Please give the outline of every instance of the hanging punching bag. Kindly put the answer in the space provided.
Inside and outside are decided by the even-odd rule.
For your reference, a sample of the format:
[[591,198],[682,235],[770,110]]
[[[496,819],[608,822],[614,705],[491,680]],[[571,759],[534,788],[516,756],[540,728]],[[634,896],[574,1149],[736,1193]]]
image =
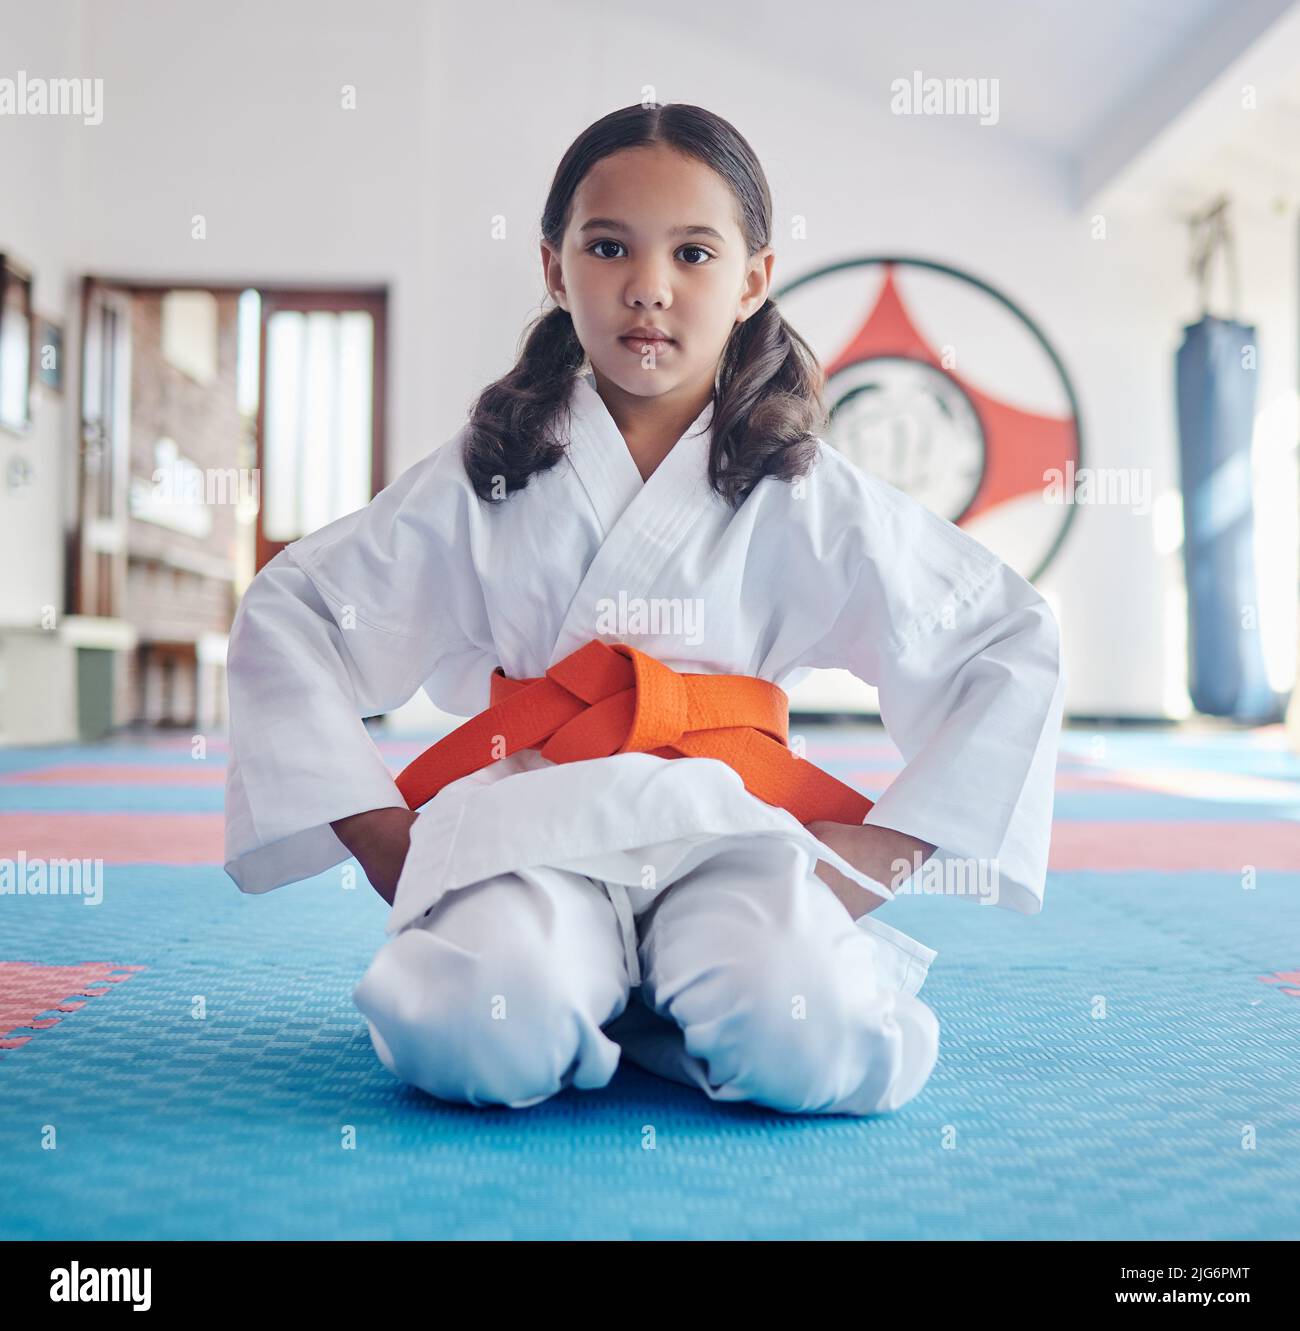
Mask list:
[[1184,561],[1188,596],[1189,693],[1198,712],[1264,724],[1281,719],[1281,702],[1268,683],[1262,648],[1254,553],[1254,514],[1251,446],[1256,392],[1255,327],[1207,315],[1188,327],[1176,358],[1177,406],[1184,519]]

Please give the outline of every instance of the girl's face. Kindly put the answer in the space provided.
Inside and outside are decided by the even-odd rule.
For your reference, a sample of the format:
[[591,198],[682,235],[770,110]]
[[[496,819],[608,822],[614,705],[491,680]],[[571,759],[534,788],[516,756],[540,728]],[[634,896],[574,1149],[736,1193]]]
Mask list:
[[[662,145],[621,150],[600,160],[577,186],[560,254],[542,242],[543,266],[549,292],[571,315],[579,339],[596,373],[633,396],[706,397],[712,390],[721,353],[734,327],[758,310],[767,298],[774,254],[770,245],[749,257],[736,216],[736,201],[723,179],[701,161]],[[660,330],[670,341],[646,342],[627,336],[637,325]]]

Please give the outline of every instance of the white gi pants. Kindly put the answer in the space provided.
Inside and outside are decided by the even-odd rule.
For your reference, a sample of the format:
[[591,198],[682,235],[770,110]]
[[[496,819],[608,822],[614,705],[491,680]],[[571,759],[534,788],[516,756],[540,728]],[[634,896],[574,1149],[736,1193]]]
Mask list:
[[632,913],[625,885],[546,865],[498,875],[447,892],[379,950],[353,993],[381,1062],[396,1076],[441,1099],[474,1105],[533,1106],[566,1087],[598,1088],[612,1080],[622,1052],[644,1070],[699,1088],[716,1101],[749,1101],[782,1111],[863,1115],[895,1110],[921,1091],[937,1059],[939,1026],[935,1014],[914,993],[926,971],[921,956],[891,948],[887,924],[867,933],[815,874],[806,848],[766,836],[687,857],[685,871]]

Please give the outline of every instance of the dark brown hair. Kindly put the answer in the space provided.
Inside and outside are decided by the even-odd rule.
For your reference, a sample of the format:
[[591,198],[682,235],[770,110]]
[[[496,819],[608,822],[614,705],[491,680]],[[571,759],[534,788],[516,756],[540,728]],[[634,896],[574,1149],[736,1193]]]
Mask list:
[[[765,475],[791,480],[807,473],[817,451],[816,432],[825,425],[821,367],[805,341],[787,325],[771,298],[749,318],[734,328],[720,359],[714,390],[709,476],[714,491],[736,508]],[[557,439],[556,422],[567,410],[573,382],[587,361],[569,313],[557,306],[539,317],[525,332],[522,352],[512,370],[482,391],[472,409],[464,442],[464,465],[479,498],[492,503],[507,496],[494,492],[494,478],[502,478],[507,495],[526,486],[530,477],[555,465],[564,455],[563,433]],[[771,242],[772,203],[764,171],[749,144],[725,119],[694,105],[650,103],[618,109],[589,126],[567,150],[556,171],[541,218],[541,236],[559,253],[577,186],[598,160],[623,149],[662,144],[699,159],[718,173],[734,192],[749,257]]]

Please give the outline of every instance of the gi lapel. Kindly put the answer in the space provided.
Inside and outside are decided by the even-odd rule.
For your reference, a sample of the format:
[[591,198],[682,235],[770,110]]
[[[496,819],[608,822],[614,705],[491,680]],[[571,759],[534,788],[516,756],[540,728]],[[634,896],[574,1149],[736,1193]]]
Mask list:
[[591,373],[576,378],[571,404],[570,462],[591,499],[604,533],[603,543],[587,569],[569,607],[551,655],[552,664],[596,636],[597,602],[603,598],[617,598],[620,589],[634,596],[646,593],[677,546],[712,505],[724,502],[708,486],[708,462],[713,404],[709,403],[644,483],[627,445],[595,387]]
[[590,372],[576,378],[570,398],[571,430],[568,445],[568,456],[594,507],[604,536],[608,536],[625,510],[643,487],[643,481],[626,443],[595,388],[594,376]]

